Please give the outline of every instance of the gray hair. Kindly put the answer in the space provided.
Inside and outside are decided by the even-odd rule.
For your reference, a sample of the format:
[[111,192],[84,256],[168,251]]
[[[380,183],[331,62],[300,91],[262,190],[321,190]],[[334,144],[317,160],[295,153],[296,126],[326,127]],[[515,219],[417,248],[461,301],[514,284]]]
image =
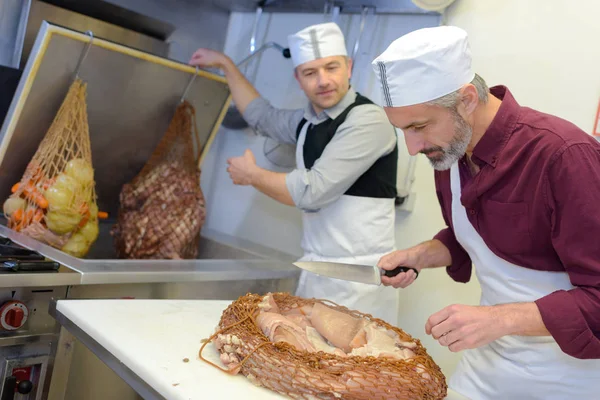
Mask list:
[[[426,104],[431,105],[443,107],[449,109],[455,109],[460,97],[458,90],[446,95],[439,98],[426,103]],[[487,103],[488,99],[489,88],[483,78],[482,78],[476,73],[474,79],[470,83],[474,85],[476,89],[478,94],[479,102],[484,104]]]

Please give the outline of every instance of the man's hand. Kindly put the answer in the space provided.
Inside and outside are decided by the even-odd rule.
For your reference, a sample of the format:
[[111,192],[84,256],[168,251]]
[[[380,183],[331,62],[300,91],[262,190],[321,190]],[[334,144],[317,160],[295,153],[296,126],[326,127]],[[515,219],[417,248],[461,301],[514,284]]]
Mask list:
[[243,156],[231,158],[227,160],[229,165],[227,169],[234,184],[239,185],[251,185],[264,194],[281,203],[291,206],[295,205],[286,184],[286,174],[267,170],[257,166],[255,158],[253,154],[250,150],[246,150]]
[[193,55],[189,62],[190,65],[202,67],[211,67],[223,69],[228,65],[232,63],[230,59],[224,54],[220,52],[214,50],[203,48],[199,48]]
[[234,184],[239,185],[253,185],[253,177],[258,167],[257,167],[255,158],[252,152],[247,148],[243,156],[230,158],[227,160],[228,166],[227,170]]
[[[411,267],[420,272],[425,268],[433,268],[451,265],[452,262],[451,255],[447,247],[440,240],[434,239],[422,243],[409,249],[396,251],[386,255],[379,260],[378,267],[387,270],[392,270],[399,266]],[[404,288],[410,285],[417,277],[413,270],[408,272],[402,272],[392,278],[383,276],[381,277],[382,285],[391,286],[395,288]]]
[[495,306],[483,306],[451,305],[432,315],[428,320],[425,327],[426,333],[431,335],[443,346],[448,347],[450,351],[454,352],[481,347],[506,335],[509,334],[509,328],[506,323],[506,319],[502,309]]
[[192,56],[188,64],[193,66],[218,68],[222,70],[225,75],[235,105],[242,114],[243,114],[247,106],[255,99],[259,97],[259,94],[253,86],[245,77],[230,58],[222,53],[214,50],[203,48],[199,48]]
[[[384,256],[378,261],[378,267],[387,270],[392,270],[399,266],[413,267],[419,271],[421,270],[418,258],[418,251],[416,247],[408,249],[395,251]],[[406,272],[402,272],[394,277],[381,276],[382,285],[388,286],[392,286],[395,288],[404,288],[413,283],[417,276],[413,270]]]

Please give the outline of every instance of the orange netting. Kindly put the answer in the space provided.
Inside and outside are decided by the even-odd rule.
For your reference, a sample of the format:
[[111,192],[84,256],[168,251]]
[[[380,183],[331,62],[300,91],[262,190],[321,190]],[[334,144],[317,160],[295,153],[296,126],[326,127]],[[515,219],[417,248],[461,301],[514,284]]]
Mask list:
[[13,186],[11,196],[4,202],[4,212],[10,228],[24,233],[38,240],[78,257],[85,255],[98,236],[98,216],[87,114],[86,97],[86,84],[77,78],[72,84],[49,129],[25,171],[20,182]]
[[[322,351],[314,352],[303,351],[285,341],[271,341],[263,332],[257,321],[261,314],[261,310],[267,296],[248,294],[233,302],[223,313],[215,334],[208,339],[200,349],[200,359],[230,374],[242,373],[253,383],[293,398],[304,399],[366,399],[441,400],[448,394],[445,376],[420,343],[402,330],[372,316],[321,300],[299,298],[286,293],[269,294],[283,314],[291,311],[314,308],[318,304],[361,320],[374,323],[377,328],[396,335],[399,341],[410,348],[408,358],[402,359],[378,356],[337,355]],[[229,369],[223,368],[205,359],[202,355],[204,348],[212,340],[219,351],[221,360]]]
[[195,121],[195,110],[189,102],[183,102],[178,107],[165,135],[140,173],[128,184],[124,185],[120,195],[120,207],[118,221],[112,231],[118,256],[122,258],[145,259],[166,259],[195,258],[198,250],[199,233],[205,220],[205,201],[200,185],[200,174],[195,153],[200,154],[201,147]]

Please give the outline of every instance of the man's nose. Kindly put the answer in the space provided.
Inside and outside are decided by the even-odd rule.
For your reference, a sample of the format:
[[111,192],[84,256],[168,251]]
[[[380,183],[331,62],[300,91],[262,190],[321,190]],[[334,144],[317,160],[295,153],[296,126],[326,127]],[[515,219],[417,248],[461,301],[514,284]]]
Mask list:
[[318,74],[318,83],[319,87],[327,87],[330,83],[331,81],[328,74],[324,71],[319,71]]
[[414,134],[405,134],[405,141],[409,154],[413,156],[417,155],[420,151],[426,148],[426,144],[425,140],[418,135]]

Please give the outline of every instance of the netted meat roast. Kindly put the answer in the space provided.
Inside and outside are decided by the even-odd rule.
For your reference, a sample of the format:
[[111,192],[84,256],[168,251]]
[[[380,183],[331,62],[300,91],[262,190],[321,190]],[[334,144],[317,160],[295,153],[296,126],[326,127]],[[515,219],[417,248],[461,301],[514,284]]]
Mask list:
[[[124,185],[120,194],[120,207],[118,221],[112,231],[117,252],[119,258],[144,259],[174,259],[193,258],[197,256],[198,241],[201,228],[205,220],[205,201],[200,185],[200,172],[198,168],[195,153],[200,154],[200,149],[194,116],[194,109],[188,102],[183,102],[177,109],[166,133],[142,171],[129,183]],[[197,140],[194,146],[193,136]]]
[[[216,332],[200,349],[200,358],[214,366],[231,374],[243,373],[254,385],[262,386],[292,398],[303,399],[365,399],[441,400],[447,395],[446,379],[438,365],[434,362],[420,342],[403,331],[369,315],[320,300],[299,298],[286,293],[270,293],[264,296],[249,294],[233,302],[223,313]],[[205,359],[202,354],[206,346],[210,342],[214,343],[225,369]]]

